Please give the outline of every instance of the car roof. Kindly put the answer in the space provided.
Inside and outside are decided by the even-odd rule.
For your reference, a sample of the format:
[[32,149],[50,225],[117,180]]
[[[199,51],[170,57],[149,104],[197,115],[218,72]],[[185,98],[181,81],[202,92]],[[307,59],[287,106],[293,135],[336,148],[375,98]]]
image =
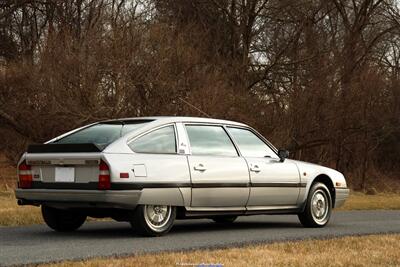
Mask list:
[[100,121],[100,123],[115,122],[120,122],[127,123],[135,121],[147,121],[145,120],[154,121],[153,125],[156,124],[163,124],[179,122],[186,122],[205,123],[209,123],[222,124],[242,126],[247,126],[245,124],[233,121],[227,120],[210,118],[198,117],[175,116],[151,116],[149,117],[137,117],[123,118],[115,119]]

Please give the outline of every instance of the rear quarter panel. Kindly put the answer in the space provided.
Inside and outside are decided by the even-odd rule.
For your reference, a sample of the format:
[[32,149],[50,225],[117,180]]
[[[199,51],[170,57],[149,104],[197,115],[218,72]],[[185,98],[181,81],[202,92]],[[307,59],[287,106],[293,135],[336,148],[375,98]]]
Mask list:
[[[188,166],[186,155],[154,154],[131,153],[129,154],[105,153],[104,158],[110,167],[112,183],[129,183],[144,187],[138,204],[159,204],[179,206],[184,206],[190,204],[191,195],[187,193],[189,191],[183,189],[189,187],[191,181]],[[129,173],[129,178],[123,178],[120,177],[120,173]]]

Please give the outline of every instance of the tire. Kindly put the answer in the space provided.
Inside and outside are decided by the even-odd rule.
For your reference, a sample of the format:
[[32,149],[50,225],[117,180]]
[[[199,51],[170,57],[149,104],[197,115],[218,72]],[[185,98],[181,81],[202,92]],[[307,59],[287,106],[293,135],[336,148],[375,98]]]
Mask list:
[[237,216],[218,216],[210,218],[215,222],[221,224],[229,224],[234,222],[237,218]]
[[43,218],[46,224],[52,229],[59,232],[66,232],[73,231],[79,228],[85,221],[87,216],[81,213],[68,210],[58,209],[42,205],[41,209]]
[[322,183],[317,182],[311,186],[304,211],[298,215],[299,220],[304,227],[316,228],[323,227],[328,223],[331,215],[332,209],[332,200],[330,192],[328,188]]
[[130,222],[133,229],[139,234],[145,236],[149,236],[153,237],[160,236],[164,235],[168,233],[172,227],[176,216],[176,207],[163,205],[139,205],[136,209]]

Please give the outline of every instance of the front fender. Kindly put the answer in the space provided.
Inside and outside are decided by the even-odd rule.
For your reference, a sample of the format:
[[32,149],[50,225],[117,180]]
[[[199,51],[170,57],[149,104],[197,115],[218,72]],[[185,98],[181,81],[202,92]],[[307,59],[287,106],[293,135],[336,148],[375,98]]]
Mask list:
[[[335,194],[337,188],[347,188],[346,181],[343,174],[333,169],[318,165],[300,161],[294,161],[298,167],[301,178],[301,183],[306,183],[306,187],[302,188],[299,195],[298,204],[300,207],[304,207],[311,187],[315,180],[319,178],[324,177],[324,179],[329,179],[331,183],[331,187],[332,191],[332,194]],[[332,195],[333,201],[335,201],[336,195]]]

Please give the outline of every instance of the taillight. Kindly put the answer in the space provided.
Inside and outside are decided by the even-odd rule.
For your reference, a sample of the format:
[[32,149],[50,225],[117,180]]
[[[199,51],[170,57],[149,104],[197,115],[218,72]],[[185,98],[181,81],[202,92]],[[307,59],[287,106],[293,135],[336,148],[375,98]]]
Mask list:
[[18,166],[19,174],[19,182],[18,184],[19,188],[27,189],[32,187],[32,173],[31,166],[26,164],[26,161],[24,161]]
[[110,173],[110,171],[108,165],[102,160],[101,159],[99,166],[99,172],[98,189],[101,190],[107,190],[111,188]]

